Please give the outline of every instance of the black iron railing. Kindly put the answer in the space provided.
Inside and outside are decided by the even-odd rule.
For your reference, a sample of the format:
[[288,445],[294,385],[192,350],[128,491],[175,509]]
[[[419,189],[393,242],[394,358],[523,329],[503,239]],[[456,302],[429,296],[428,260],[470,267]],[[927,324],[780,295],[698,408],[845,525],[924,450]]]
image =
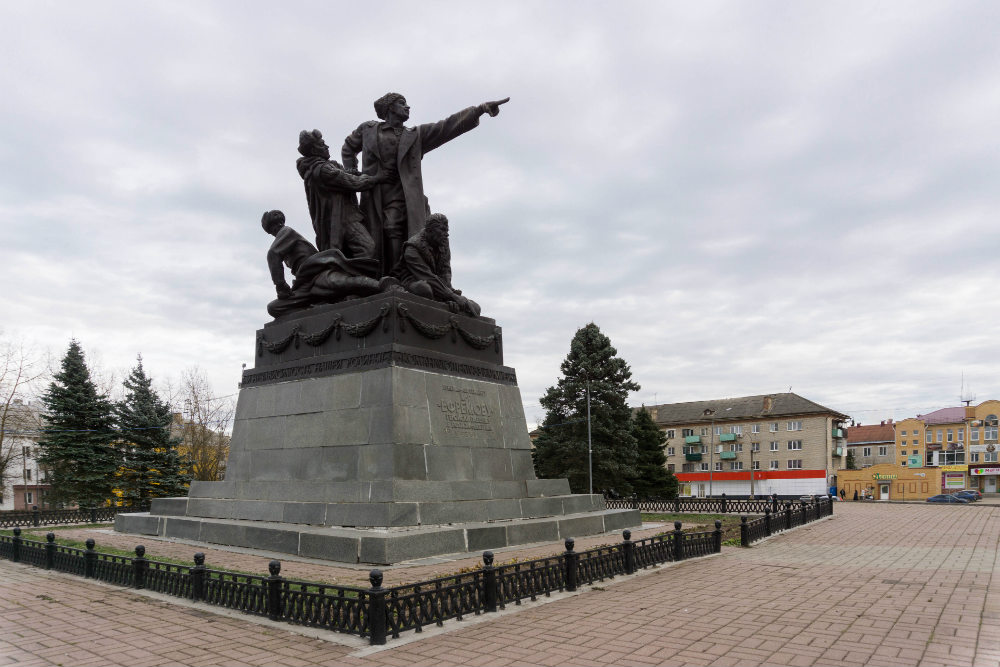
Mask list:
[[[641,499],[634,497],[613,499],[609,498],[605,500],[608,509],[636,509],[648,513],[695,513],[714,514],[718,513],[761,514],[769,508],[773,514],[779,512],[786,502],[797,504],[810,504],[814,501],[792,500],[781,500],[777,495],[754,498],[732,498],[723,494],[717,497],[704,498],[700,497],[679,497],[671,499]],[[820,501],[829,500],[829,496],[815,496],[814,499]]]
[[[685,533],[677,520],[672,531],[632,542],[630,530],[624,530],[622,542],[576,553],[574,540],[567,537],[563,554],[529,561],[495,565],[493,552],[484,552],[482,566],[472,571],[383,589],[383,575],[377,568],[369,573],[370,588],[329,585],[281,578],[281,562],[272,559],[267,577],[206,568],[204,554],[196,552],[192,566],[148,560],[143,546],[137,546],[132,557],[97,552],[93,538],[87,540],[85,549],[56,545],[54,532],[46,534],[46,542],[22,539],[20,527],[14,527],[13,536],[0,536],[0,558],[101,580],[116,585],[145,589],[278,620],[366,637],[374,644],[382,644],[406,631],[421,632],[424,627],[497,610],[561,591],[569,591],[659,564],[704,556],[722,551],[722,522],[716,519],[714,531]],[[741,543],[745,546],[772,533],[832,514],[832,503],[823,499],[810,505],[785,504],[777,514],[766,507],[762,519],[741,518]]]
[[68,509],[40,509],[36,506],[31,510],[21,510],[0,512],[0,528],[7,528],[27,526],[36,527],[46,525],[96,523],[113,522],[118,513],[127,513],[144,512],[149,510],[149,505],[141,507],[103,507]]

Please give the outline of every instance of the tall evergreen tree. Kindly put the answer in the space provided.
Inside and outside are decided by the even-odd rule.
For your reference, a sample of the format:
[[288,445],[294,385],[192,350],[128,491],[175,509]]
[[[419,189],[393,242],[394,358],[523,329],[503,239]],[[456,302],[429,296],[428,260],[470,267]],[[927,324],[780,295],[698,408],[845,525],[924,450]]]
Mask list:
[[171,436],[172,412],[169,405],[163,401],[152,387],[152,381],[145,373],[140,356],[135,367],[124,381],[126,397],[115,405],[115,412],[121,433],[122,463],[119,473],[119,485],[126,503],[133,506],[145,505],[151,498],[184,495],[191,476],[183,472],[188,463],[177,453],[181,438]]
[[641,498],[659,497],[664,498],[673,498],[677,495],[678,481],[674,474],[665,467],[666,457],[663,451],[665,436],[663,432],[654,422],[650,413],[643,407],[634,414],[632,422],[632,431],[637,441],[638,458],[636,466],[636,475],[631,480],[633,491]]
[[119,460],[114,444],[116,438],[112,405],[108,398],[98,391],[85,362],[84,354],[77,340],[72,340],[58,372],[42,399],[46,409],[46,429],[40,441],[41,451],[40,462],[47,470],[52,485],[51,502],[59,504],[77,503],[81,506],[94,506],[103,504],[111,498]]
[[627,404],[628,392],[639,390],[640,386],[632,381],[629,365],[617,356],[617,351],[595,323],[590,323],[576,332],[571,342],[570,352],[561,365],[562,376],[540,401],[546,413],[533,453],[536,474],[543,478],[568,478],[573,493],[586,493],[588,489],[587,390],[589,384],[592,436],[593,488],[596,492],[612,488],[620,493],[631,493],[630,479],[634,478],[637,455],[636,440],[631,428],[631,411]]

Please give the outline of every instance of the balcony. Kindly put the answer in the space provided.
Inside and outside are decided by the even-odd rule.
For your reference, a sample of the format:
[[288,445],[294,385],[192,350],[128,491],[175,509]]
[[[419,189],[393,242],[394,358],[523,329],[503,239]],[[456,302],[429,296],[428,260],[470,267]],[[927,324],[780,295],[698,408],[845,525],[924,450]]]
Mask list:
[[834,450],[834,455],[837,456],[844,456],[845,454],[845,448],[843,447],[835,447]]
[[831,433],[833,438],[841,439],[846,438],[846,430],[839,428],[833,428]]
[[737,459],[737,453],[729,451],[727,452],[722,452],[719,454],[719,458],[724,460],[733,459]]
[[686,461],[702,461],[702,453],[688,453],[684,455]]
[[701,444],[701,436],[695,435],[685,436],[685,444]]
[[719,438],[719,442],[734,442],[737,438],[737,434],[728,433],[730,434],[721,434]]

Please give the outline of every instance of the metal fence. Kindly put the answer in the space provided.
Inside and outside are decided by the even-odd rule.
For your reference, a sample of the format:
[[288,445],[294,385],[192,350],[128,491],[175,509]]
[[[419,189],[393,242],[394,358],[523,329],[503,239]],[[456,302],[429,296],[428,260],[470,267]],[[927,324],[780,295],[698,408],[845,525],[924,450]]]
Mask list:
[[66,509],[53,509],[40,510],[37,506],[30,510],[21,510],[0,512],[0,528],[8,528],[26,526],[38,527],[45,525],[113,522],[117,513],[129,513],[149,511],[149,505],[141,507],[105,507]]
[[732,498],[723,494],[718,497],[679,497],[671,499],[640,499],[636,497],[613,499],[606,499],[607,509],[636,509],[648,513],[690,513],[721,514],[732,513],[763,514],[767,508],[773,513],[779,512],[784,505],[790,502],[794,505],[811,504],[815,502],[830,502],[830,496],[812,496],[810,500],[782,500],[776,495],[753,498]]
[[[85,549],[56,545],[54,532],[46,534],[46,542],[23,539],[20,527],[13,528],[13,536],[0,536],[0,558],[82,576],[117,585],[154,591],[281,621],[367,637],[371,644],[382,644],[406,631],[421,632],[424,627],[441,624],[447,620],[488,613],[559,591],[568,591],[667,562],[674,562],[721,552],[723,523],[716,519],[714,531],[684,532],[680,521],[674,521],[674,530],[633,542],[630,530],[624,530],[622,543],[576,552],[573,538],[564,540],[565,551],[558,555],[529,561],[495,565],[493,552],[485,551],[481,567],[475,570],[416,583],[384,588],[382,571],[373,568],[369,576],[370,588],[331,585],[281,578],[281,562],[271,560],[267,577],[206,568],[204,553],[194,553],[193,566],[147,560],[144,546],[136,546],[133,557],[96,552],[94,539],[87,539]],[[786,503],[777,514],[766,506],[760,519],[741,518],[741,543],[744,547],[775,532],[832,514],[832,503],[825,499],[807,505]]]

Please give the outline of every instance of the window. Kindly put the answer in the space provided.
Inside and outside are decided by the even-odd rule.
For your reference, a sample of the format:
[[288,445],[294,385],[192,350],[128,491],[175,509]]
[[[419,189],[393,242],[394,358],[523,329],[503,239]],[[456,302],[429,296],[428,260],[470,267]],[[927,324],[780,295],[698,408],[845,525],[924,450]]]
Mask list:
[[985,419],[984,434],[984,440],[991,442],[996,442],[998,439],[998,420],[996,415],[992,414]]
[[26,504],[31,505],[33,502],[33,493],[28,491],[25,495],[26,500]]
[[760,443],[758,442],[755,442],[751,443],[751,451],[755,452],[759,452],[760,450]]
[[970,455],[970,463],[978,463],[980,459],[980,454],[977,452],[971,452]]
[[770,451],[775,452],[779,450],[779,443],[776,441],[771,441],[770,444]]
[[906,440],[902,440],[901,443],[901,444],[904,448],[908,444]]
[[668,463],[667,468],[670,472],[674,472],[675,470],[675,465],[673,464],[669,464]]
[[794,460],[788,460],[787,465],[788,470],[798,469],[802,469],[802,459],[796,459]]
[[685,463],[683,464],[682,465],[682,472],[688,473],[690,472],[694,472],[694,468],[695,464],[693,463]]
[[888,455],[888,447],[883,445],[878,447],[878,455],[883,457]]
[[741,435],[742,433],[742,425],[731,425],[729,428],[729,432],[732,434]]
[[870,457],[871,455],[871,447],[865,447],[863,448],[862,449],[862,456],[865,457]]
[[708,436],[709,434],[709,430],[706,426],[705,428],[701,428],[700,434],[703,436]]
[[723,431],[723,427],[721,426],[715,426],[714,429],[714,434],[717,435],[722,435]]
[[937,442],[942,444],[943,440],[943,430],[939,428],[936,432]]
[[758,460],[754,460],[752,463],[752,469],[755,470],[760,470],[761,466],[761,462]]
[[773,422],[769,424],[769,428],[770,432],[777,432],[779,429],[779,423],[777,422]]
[[22,446],[22,456],[25,457],[29,457],[30,455],[30,447],[28,446]]
[[802,450],[802,440],[792,440],[787,442],[787,450]]
[[964,427],[963,429],[959,429],[957,433],[957,438],[958,442],[964,442],[965,438],[965,432]]
[[682,448],[684,454],[698,454],[702,453],[702,445],[686,445]]
[[916,456],[919,453],[918,450],[914,449],[913,451],[912,449],[912,455]]
[[802,421],[788,421],[787,424],[787,431],[802,431]]
[[925,434],[925,441],[928,442],[933,442],[933,433],[931,430],[927,430]]
[[902,430],[901,432],[901,436],[904,437],[908,436],[907,435],[907,431],[906,430]]
[[983,458],[984,462],[998,462],[998,455],[1000,452],[995,451],[993,452],[984,452]]
[[734,461],[730,463],[730,470],[736,471],[741,470],[743,470],[743,462],[741,461]]
[[674,429],[670,429],[665,431],[665,437],[668,439],[673,439],[675,436],[675,431]]
[[773,460],[769,462],[769,468],[772,470],[776,470],[780,468],[780,462],[776,460]]
[[716,461],[715,464],[715,471],[722,471],[723,469],[723,463],[720,461]]
[[694,429],[690,428],[686,428],[682,430],[682,435],[683,437],[687,437],[694,436]]
[[971,437],[971,441],[975,442],[979,441],[979,430],[977,427],[973,427],[970,429]]
[[751,433],[754,434],[759,434],[761,431],[760,424],[753,424],[751,427]]
[[737,452],[743,452],[743,444],[741,443],[736,443],[732,445],[732,451]]
[[700,465],[700,470],[704,472],[708,472],[709,470],[709,463],[703,461]]
[[25,469],[25,479],[30,481],[32,478],[32,470],[30,469]]
[[916,432],[914,432],[913,436],[913,444],[915,445],[919,444],[919,437]]
[[947,437],[947,442],[950,442],[949,443],[954,441],[954,430],[952,429],[947,429],[946,435]]
[[667,455],[670,456],[674,456],[675,454],[675,448],[673,447],[668,447],[667,450]]

